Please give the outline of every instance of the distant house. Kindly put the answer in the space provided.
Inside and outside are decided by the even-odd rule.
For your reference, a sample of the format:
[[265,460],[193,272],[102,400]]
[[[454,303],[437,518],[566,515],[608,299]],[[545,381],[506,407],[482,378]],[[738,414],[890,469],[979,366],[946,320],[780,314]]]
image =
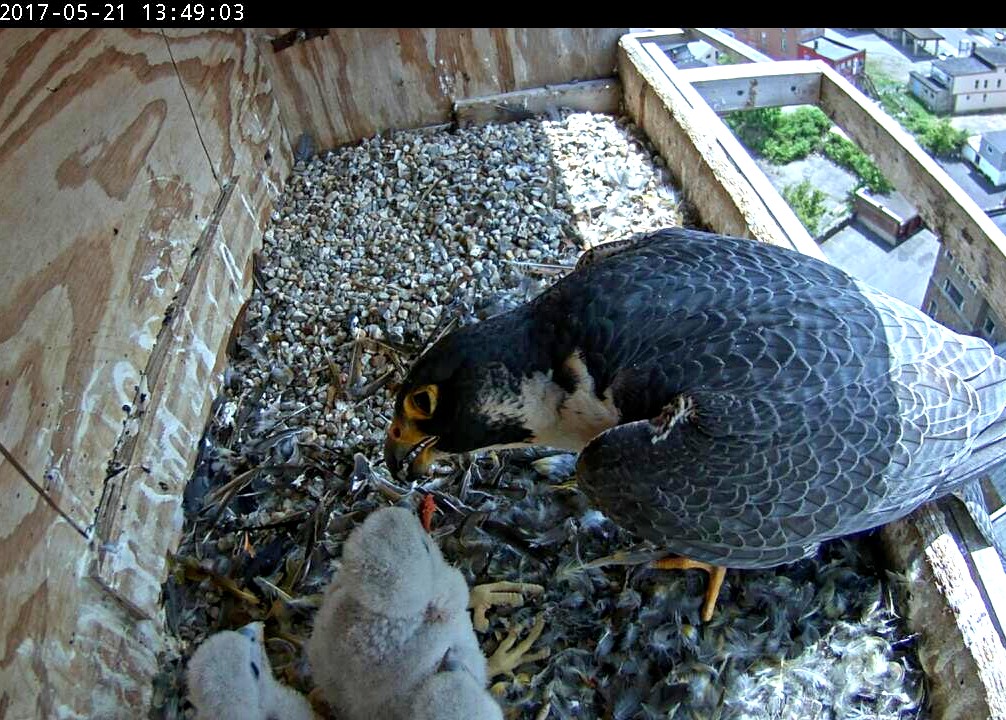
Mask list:
[[1006,129],[969,138],[962,152],[964,158],[970,162],[996,186],[1006,185]]
[[[878,34],[903,46],[911,48],[913,52],[917,54],[921,51],[927,51],[935,55],[942,36],[931,28],[873,28]],[[928,44],[932,42],[932,49]]]
[[916,71],[910,72],[910,91],[931,111],[939,113],[962,113],[1006,109],[1006,47],[975,48],[971,56],[952,58],[933,62],[928,76]]
[[995,45],[1006,45],[1006,34],[999,28],[968,28],[969,32],[975,33]]
[[675,66],[681,69],[687,69],[701,67],[707,67],[707,63],[700,60],[695,57],[688,43],[681,43],[664,48],[664,53],[671,59]]
[[798,47],[802,42],[825,35],[825,28],[729,28],[736,39],[776,60],[790,60],[798,58]]
[[896,246],[911,236],[922,228],[922,221],[916,208],[899,193],[895,191],[887,195],[874,195],[864,188],[856,191],[853,203],[853,210],[857,219],[881,237],[892,246]]
[[818,37],[798,44],[798,59],[820,59],[851,81],[856,81],[865,70],[866,51],[852,47],[825,37]]
[[986,299],[978,289],[974,279],[969,276],[963,266],[946,247],[942,246],[932,273],[923,302],[924,311],[939,322],[956,331],[982,337],[994,345],[1006,341],[1006,321],[995,314]]

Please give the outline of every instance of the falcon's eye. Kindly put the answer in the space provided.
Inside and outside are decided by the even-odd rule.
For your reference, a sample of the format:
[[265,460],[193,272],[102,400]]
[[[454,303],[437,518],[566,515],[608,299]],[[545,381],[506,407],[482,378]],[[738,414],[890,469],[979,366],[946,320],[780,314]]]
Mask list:
[[425,414],[432,414],[432,399],[430,393],[423,391],[425,392],[416,393],[413,397],[413,402],[419,411]]
[[431,418],[435,410],[437,397],[437,388],[433,385],[427,385],[417,389],[407,396],[405,407],[406,413],[410,418],[425,419]]

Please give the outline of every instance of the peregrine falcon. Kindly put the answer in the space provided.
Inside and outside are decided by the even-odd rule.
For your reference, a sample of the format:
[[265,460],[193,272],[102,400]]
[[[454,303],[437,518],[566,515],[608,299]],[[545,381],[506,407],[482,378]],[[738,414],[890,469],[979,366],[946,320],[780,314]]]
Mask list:
[[448,334],[419,358],[400,387],[385,447],[388,469],[421,473],[440,455],[486,448],[543,445],[578,451],[577,483],[595,505],[622,526],[676,555],[661,566],[706,569],[712,575],[702,616],[710,617],[725,568],[766,568],[810,556],[822,541],[880,526],[905,515],[924,502],[952,493],[973,497],[977,480],[1006,461],[1006,364],[982,339],[953,333],[918,310],[864,284],[823,261],[765,243],[676,228],[600,246],[582,256],[574,271],[526,305]]

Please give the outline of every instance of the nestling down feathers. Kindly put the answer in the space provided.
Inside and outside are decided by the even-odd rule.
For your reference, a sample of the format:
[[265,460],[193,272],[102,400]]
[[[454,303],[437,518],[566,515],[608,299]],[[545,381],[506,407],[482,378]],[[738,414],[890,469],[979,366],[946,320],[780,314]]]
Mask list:
[[276,680],[263,646],[263,627],[261,622],[255,622],[236,631],[224,631],[214,634],[201,644],[189,661],[187,673],[190,700],[195,707],[197,720],[312,720],[316,717],[305,697]]
[[[329,704],[346,720],[368,720],[372,718],[453,717],[492,718],[499,708],[485,693],[487,665],[476,638],[467,609],[469,592],[461,572],[447,564],[432,538],[423,530],[417,517],[403,508],[386,508],[372,513],[345,541],[341,570],[332,582],[316,618],[315,627],[307,648],[314,679]],[[419,707],[425,697],[438,702],[438,709],[446,696],[474,705],[455,714],[437,709]]]

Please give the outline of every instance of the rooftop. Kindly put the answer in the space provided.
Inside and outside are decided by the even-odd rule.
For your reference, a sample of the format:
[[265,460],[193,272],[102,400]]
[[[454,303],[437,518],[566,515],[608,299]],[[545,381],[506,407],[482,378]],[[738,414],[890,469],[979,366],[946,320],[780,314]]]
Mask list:
[[1001,67],[1006,66],[1006,47],[977,47],[973,54],[989,65],[995,67]]
[[939,40],[944,37],[930,28],[903,28],[906,33],[914,39],[922,41]]
[[800,43],[801,46],[812,50],[821,56],[834,61],[840,61],[848,58],[860,52],[858,49],[830,39],[822,36]]
[[856,194],[887,210],[899,220],[899,222],[904,222],[918,215],[918,210],[900,193],[896,191],[883,195],[877,194],[873,194],[864,188],[857,191]]
[[946,90],[948,87],[942,76],[932,75],[925,75],[920,72],[912,70],[909,73],[910,78],[917,81],[931,89],[936,90]]
[[997,214],[999,215],[992,216],[992,218],[997,227],[1005,232],[1006,232],[1006,214]]
[[941,70],[949,75],[954,76],[970,75],[989,72],[989,66],[974,56],[966,56],[968,57],[950,58],[932,63],[933,68]]
[[1001,152],[1006,151],[1006,129],[982,134],[982,139],[997,149]]

